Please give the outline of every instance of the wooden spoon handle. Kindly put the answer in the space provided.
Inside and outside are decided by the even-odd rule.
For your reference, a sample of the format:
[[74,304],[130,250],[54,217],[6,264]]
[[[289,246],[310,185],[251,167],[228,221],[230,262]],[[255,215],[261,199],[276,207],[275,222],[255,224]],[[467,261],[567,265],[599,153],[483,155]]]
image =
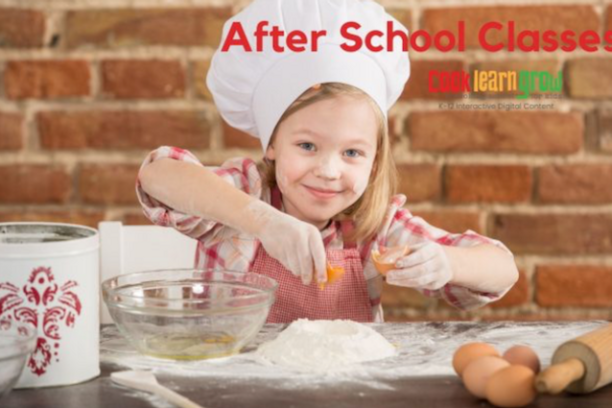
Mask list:
[[571,358],[561,363],[550,366],[536,377],[535,384],[536,389],[541,393],[557,394],[563,391],[568,385],[584,376],[585,372],[585,367],[583,362],[576,358]]
[[199,405],[185,397],[163,386],[157,385],[152,391],[159,396],[176,405],[182,408],[205,408]]

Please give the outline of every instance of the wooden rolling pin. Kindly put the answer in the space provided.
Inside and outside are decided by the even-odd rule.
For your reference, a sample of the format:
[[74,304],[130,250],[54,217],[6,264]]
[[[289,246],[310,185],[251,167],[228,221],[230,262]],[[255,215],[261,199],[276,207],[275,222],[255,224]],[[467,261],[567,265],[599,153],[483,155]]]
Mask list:
[[609,324],[565,343],[558,347],[553,355],[551,365],[537,376],[535,382],[536,389],[541,393],[557,394],[564,390],[577,394],[582,394],[590,392],[612,383],[612,324]]

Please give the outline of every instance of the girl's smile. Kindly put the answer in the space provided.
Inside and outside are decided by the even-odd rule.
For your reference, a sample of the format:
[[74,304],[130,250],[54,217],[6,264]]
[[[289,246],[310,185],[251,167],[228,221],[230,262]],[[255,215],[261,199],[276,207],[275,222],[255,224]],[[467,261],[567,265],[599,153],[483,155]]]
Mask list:
[[343,191],[330,190],[326,189],[321,189],[304,185],[305,188],[314,196],[318,198],[325,199],[330,199],[336,197],[337,195],[342,193]]
[[303,221],[308,222],[320,228],[324,227],[330,219],[356,202],[364,192],[368,182],[376,153],[377,122],[375,113],[369,103],[364,99],[346,96],[319,101],[296,112],[280,124],[275,139],[266,152],[266,158],[275,161],[277,183],[283,195],[283,202],[286,212]]

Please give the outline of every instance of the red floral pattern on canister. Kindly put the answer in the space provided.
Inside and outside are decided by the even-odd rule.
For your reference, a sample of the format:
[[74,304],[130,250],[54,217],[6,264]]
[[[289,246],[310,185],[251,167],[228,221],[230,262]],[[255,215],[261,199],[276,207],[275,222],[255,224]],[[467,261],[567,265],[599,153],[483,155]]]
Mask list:
[[59,363],[60,328],[62,324],[69,328],[74,327],[76,316],[81,315],[82,305],[78,296],[72,289],[78,286],[77,282],[70,280],[60,286],[56,283],[50,267],[40,267],[33,269],[26,283],[21,289],[10,282],[0,282],[0,328],[9,328],[12,321],[27,323],[39,331],[36,346],[29,359],[27,364],[30,370],[38,376],[45,375],[47,367],[52,363],[53,356]]

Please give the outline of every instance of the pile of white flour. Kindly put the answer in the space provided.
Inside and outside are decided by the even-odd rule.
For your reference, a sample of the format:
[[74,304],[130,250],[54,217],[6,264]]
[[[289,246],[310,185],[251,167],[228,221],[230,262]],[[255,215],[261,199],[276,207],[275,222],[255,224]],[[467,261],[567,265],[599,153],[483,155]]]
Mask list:
[[257,355],[274,364],[304,371],[326,372],[333,371],[341,371],[351,364],[382,359],[396,355],[396,348],[380,334],[368,326],[350,320],[315,320],[299,319],[291,324],[273,340],[261,345],[256,352]]
[[[114,371],[120,369],[150,370],[171,384],[179,377],[186,385],[182,385],[184,391],[200,389],[203,382],[222,388],[238,384],[274,384],[274,387],[286,389],[318,389],[337,385],[343,382],[357,383],[368,389],[393,389],[389,381],[430,376],[455,376],[452,366],[452,357],[455,350],[464,343],[478,340],[489,343],[502,351],[520,342],[534,349],[540,358],[542,366],[548,366],[553,353],[563,339],[575,338],[608,323],[604,321],[561,322],[459,322],[379,323],[360,325],[347,321],[343,326],[354,324],[358,327],[364,326],[384,336],[383,342],[379,336],[376,346],[372,346],[363,331],[353,328],[354,338],[363,336],[361,341],[347,340],[351,335],[341,331],[336,335],[344,341],[330,341],[331,331],[338,332],[335,327],[331,330],[319,329],[320,337],[326,338],[333,346],[323,347],[308,343],[309,333],[297,338],[293,335],[289,343],[281,342],[280,346],[286,350],[270,348],[278,337],[289,335],[289,326],[283,333],[281,324],[266,324],[254,340],[240,353],[234,356],[208,360],[178,361],[154,358],[140,354],[127,341],[114,325],[102,328],[100,354],[101,362]],[[369,361],[364,364],[346,364],[344,370],[323,371],[340,361]],[[296,348],[300,345],[307,348],[300,358]],[[283,366],[272,361],[284,359],[290,366]],[[260,352],[257,348],[263,344],[267,344]],[[315,323],[306,321],[306,325]],[[395,345],[395,350],[388,343]]]

